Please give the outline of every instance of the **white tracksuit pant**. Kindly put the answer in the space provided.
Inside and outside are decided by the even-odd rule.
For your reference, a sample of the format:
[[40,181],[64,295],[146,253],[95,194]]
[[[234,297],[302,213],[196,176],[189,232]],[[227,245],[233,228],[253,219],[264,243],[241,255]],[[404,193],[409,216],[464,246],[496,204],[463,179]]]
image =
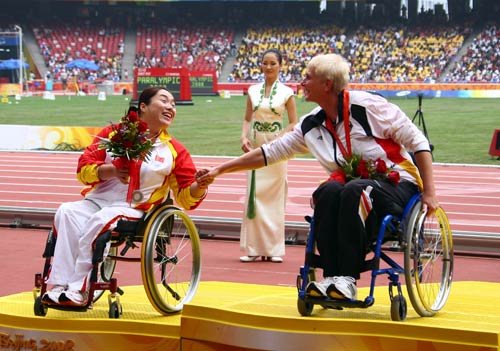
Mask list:
[[51,272],[50,270],[47,281],[48,284],[67,285],[69,290],[89,290],[88,280],[92,269],[93,241],[101,234],[109,229],[114,229],[118,220],[125,217],[129,219],[141,219],[143,211],[124,206],[123,202],[114,204],[104,200],[84,200],[66,203],[60,206],[55,215],[54,226],[57,237]]

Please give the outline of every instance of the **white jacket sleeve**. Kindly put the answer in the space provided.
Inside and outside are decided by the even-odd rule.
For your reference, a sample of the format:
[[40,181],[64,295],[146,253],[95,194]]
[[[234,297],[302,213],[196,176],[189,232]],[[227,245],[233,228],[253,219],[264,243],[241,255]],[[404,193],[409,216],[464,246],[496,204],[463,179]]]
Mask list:
[[276,139],[270,143],[262,145],[262,149],[266,158],[266,161],[268,165],[282,161],[288,160],[298,155],[310,153],[306,145],[301,128],[301,123],[297,123],[293,130]]

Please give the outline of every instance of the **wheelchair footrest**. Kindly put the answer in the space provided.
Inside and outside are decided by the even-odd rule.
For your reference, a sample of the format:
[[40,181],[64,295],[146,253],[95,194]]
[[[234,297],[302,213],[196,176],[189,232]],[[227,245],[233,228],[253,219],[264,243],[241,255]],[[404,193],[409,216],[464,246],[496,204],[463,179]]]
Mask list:
[[49,305],[45,305],[50,308],[63,311],[80,312],[85,312],[89,309],[93,309],[92,308],[91,306],[84,305],[86,306],[68,306],[62,305],[53,304]]
[[367,302],[367,300],[358,300],[338,299],[334,299],[327,297],[318,297],[307,296],[303,299],[307,303],[311,303],[317,305],[321,305],[322,307],[341,310],[344,308],[367,308],[371,306],[374,302]]

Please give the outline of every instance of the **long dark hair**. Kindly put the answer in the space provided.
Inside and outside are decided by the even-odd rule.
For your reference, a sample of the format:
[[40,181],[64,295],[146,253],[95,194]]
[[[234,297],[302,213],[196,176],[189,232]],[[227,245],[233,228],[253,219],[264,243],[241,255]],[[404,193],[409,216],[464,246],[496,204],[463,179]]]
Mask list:
[[141,111],[139,107],[141,103],[145,103],[148,106],[152,98],[153,97],[161,90],[168,90],[164,87],[158,86],[151,86],[146,88],[145,88],[140,95],[138,101],[137,106],[130,106],[128,112],[134,111],[138,113],[139,117],[141,113]]

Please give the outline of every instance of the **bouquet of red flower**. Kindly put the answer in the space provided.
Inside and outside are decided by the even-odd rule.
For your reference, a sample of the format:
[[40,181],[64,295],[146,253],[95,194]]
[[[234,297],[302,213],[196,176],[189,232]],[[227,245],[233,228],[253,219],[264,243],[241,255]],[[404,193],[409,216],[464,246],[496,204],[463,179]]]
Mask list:
[[354,179],[364,179],[387,180],[396,185],[399,183],[400,179],[399,173],[386,165],[385,161],[380,158],[374,161],[372,160],[365,160],[359,155],[354,154],[347,158],[345,163],[342,168],[333,172],[330,176],[329,180],[334,180],[344,184]]
[[112,131],[107,138],[101,138],[101,143],[98,149],[104,149],[111,153],[114,159],[113,164],[118,168],[122,168],[129,167],[130,180],[127,201],[130,202],[132,198],[132,194],[139,186],[139,171],[140,167],[139,162],[147,160],[151,154],[154,143],[148,136],[149,130],[146,122],[139,120],[137,112],[133,110],[129,110],[128,114],[121,118],[120,124],[111,124]]
[[147,160],[151,153],[153,145],[153,142],[147,137],[149,130],[146,122],[139,120],[138,115],[136,111],[130,111],[126,116],[122,117],[120,124],[111,124],[113,131],[109,134],[108,138],[101,138],[101,142],[100,149],[105,149],[110,152],[115,159],[138,160]]

